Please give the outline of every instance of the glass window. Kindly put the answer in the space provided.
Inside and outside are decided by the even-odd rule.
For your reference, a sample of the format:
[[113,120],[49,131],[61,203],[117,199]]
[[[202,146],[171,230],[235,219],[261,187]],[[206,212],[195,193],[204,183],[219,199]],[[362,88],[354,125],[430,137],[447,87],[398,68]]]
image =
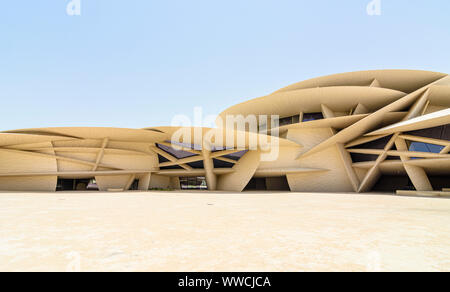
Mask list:
[[411,142],[410,144],[409,151],[419,152],[436,153],[440,153],[444,148],[444,146],[437,145],[420,142]]
[[279,121],[279,126],[281,126],[279,127],[288,125],[292,124],[292,117],[287,117],[285,118],[281,118]]
[[444,125],[446,126],[442,126],[431,128],[414,131],[408,132],[405,134],[416,136],[431,138],[445,140],[450,140],[450,125]]
[[187,163],[187,165],[195,169],[204,169],[204,163],[202,159],[201,161],[191,162],[192,163]]
[[166,152],[170,154],[178,159],[189,158],[187,157],[197,156],[197,154],[181,150],[177,150],[171,147],[166,146],[161,144],[157,144],[157,147]]
[[299,123],[300,115],[293,115],[295,116],[291,116],[279,119],[279,125],[280,127],[283,126]]
[[207,188],[206,178],[204,177],[180,177],[180,185],[181,189],[186,190],[186,189],[199,190],[206,190]]
[[324,119],[324,117],[322,113],[321,112],[319,113],[305,113],[303,116],[303,120],[301,121],[305,122],[317,120]]
[[227,162],[220,160],[216,159],[213,159],[214,167],[215,169],[222,168],[233,168],[234,166],[234,164],[229,162]]
[[230,154],[229,154],[222,157],[228,158],[233,160],[238,161],[248,152],[248,150],[244,150],[242,151]]
[[380,155],[368,154],[351,153],[350,152],[353,163],[362,162],[376,161]]
[[376,149],[381,150],[385,148],[385,147],[391,139],[392,137],[392,135],[385,137],[359,145],[354,146],[349,149]]

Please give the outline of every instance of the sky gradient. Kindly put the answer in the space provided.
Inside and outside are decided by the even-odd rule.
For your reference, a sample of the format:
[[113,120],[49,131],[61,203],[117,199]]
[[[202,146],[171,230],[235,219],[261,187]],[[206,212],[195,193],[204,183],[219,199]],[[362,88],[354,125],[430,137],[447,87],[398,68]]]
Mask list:
[[3,2],[0,8],[0,130],[55,126],[104,126],[137,128],[170,125],[173,117],[180,114],[193,115],[194,106],[202,106],[205,115],[217,114],[231,105],[270,93],[289,84],[318,76],[351,71],[378,69],[417,69],[450,73],[450,0],[381,0],[381,16],[367,16],[366,7],[370,0],[324,1],[276,0],[180,0],[150,1],[81,0],[81,16],[68,16],[65,9],[70,0],[52,0],[32,1],[16,0]]

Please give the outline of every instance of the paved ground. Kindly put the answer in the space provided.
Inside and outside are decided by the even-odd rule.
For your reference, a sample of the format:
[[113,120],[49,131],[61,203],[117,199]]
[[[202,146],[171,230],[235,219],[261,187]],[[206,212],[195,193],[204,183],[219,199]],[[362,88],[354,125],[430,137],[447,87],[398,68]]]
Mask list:
[[375,195],[258,193],[233,194],[221,193],[198,193],[150,192],[117,194],[105,193],[43,193],[39,194],[21,193],[0,193],[0,271],[231,271],[416,271],[450,271],[450,199],[415,198]]

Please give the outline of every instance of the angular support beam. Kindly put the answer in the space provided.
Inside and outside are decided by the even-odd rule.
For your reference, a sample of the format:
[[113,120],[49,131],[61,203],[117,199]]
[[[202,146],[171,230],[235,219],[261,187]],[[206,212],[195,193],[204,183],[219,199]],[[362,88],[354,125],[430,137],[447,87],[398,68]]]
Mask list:
[[[408,175],[417,191],[433,191],[433,188],[424,169],[420,167],[406,164],[404,163],[410,160],[410,158],[405,156],[400,156],[403,163],[405,169]],[[401,151],[407,151],[408,149],[405,139],[398,138],[395,143],[398,150]]]
[[200,156],[194,156],[181,159],[177,160],[173,162],[165,162],[160,164],[160,167],[167,167],[177,165],[181,165],[183,164],[196,162],[204,160],[203,155],[198,155]]
[[337,146],[339,152],[346,172],[350,182],[355,192],[358,192],[360,182],[358,177],[352,165],[353,165],[352,159],[349,153],[345,148],[343,144],[339,143]]
[[374,79],[370,86],[371,87],[376,87],[381,88],[381,86],[380,82],[376,79]]
[[[372,188],[376,181],[381,175],[379,168],[379,164],[384,161],[387,157],[393,145],[397,143],[398,138],[401,133],[400,131],[395,133],[384,149],[384,153],[379,156],[374,166],[369,171],[360,186],[359,191],[362,192],[367,191]],[[412,106],[410,110],[406,116],[402,121],[413,119],[420,115],[427,103],[430,91],[430,86],[429,84],[415,101]],[[432,188],[427,177],[425,172],[419,168],[410,168],[404,167],[411,179],[415,178],[415,187],[423,188],[426,189],[431,187]],[[404,146],[404,152],[408,151],[407,147],[400,142],[399,146],[403,149],[402,146]],[[404,165],[405,167],[405,161],[402,161]]]
[[363,144],[371,142],[376,140],[381,139],[389,135],[386,135],[388,134],[384,135],[361,137],[354,140],[345,145],[346,148],[348,148]]
[[109,138],[104,138],[102,143],[101,148],[98,153],[97,155],[95,164],[92,170],[92,171],[96,171],[98,168],[99,164],[103,158],[105,150],[109,141]]
[[413,158],[413,157],[420,158],[450,158],[449,154],[432,153],[426,152],[405,151],[387,150],[389,151],[374,149],[348,149],[347,151],[351,153],[366,154],[377,155],[381,155],[385,153],[389,156],[401,156]]
[[366,192],[373,188],[373,187],[381,176],[381,172],[379,166],[383,161],[385,161],[388,155],[387,153],[393,146],[395,142],[398,137],[399,133],[397,133],[393,135],[393,136],[387,144],[384,149],[384,153],[380,155],[373,166],[368,172],[361,183],[358,192]]
[[445,146],[445,147],[450,146],[450,142],[446,140],[443,140],[431,138],[416,136],[403,134],[399,136],[399,138],[411,141],[426,143],[438,145]]
[[206,178],[208,189],[208,190],[213,191],[215,191],[217,187],[217,177],[214,173],[214,166],[213,159],[211,156],[211,152],[205,148],[208,148],[206,147],[201,147],[204,149],[202,150],[203,156],[204,167],[206,174]]
[[361,183],[359,188],[358,191],[360,193],[369,191],[376,183],[381,176],[381,172],[379,168],[379,164],[386,159],[387,155],[382,155],[384,156],[379,156],[374,166],[369,170]]
[[140,191],[148,191],[150,186],[151,174],[152,173],[149,173],[144,175],[139,179],[139,183],[138,188]]
[[404,121],[412,119],[417,117],[421,115],[425,108],[427,104],[429,95],[430,93],[430,89],[427,89],[424,93],[414,104],[411,108],[407,115],[403,120]]
[[424,129],[436,127],[448,124],[450,123],[450,109],[447,109],[435,112],[423,116],[400,122],[372,132],[365,135],[369,136],[371,135],[390,134],[396,132],[406,132]]
[[155,146],[150,146],[150,150],[151,150],[156,153],[162,156],[172,162],[176,162],[177,160],[177,158],[173,156],[159,148]]
[[[176,166],[179,163],[176,163],[178,159],[175,157],[166,152],[159,148],[155,146],[150,146],[150,150],[151,150],[167,159],[171,162],[175,163]],[[189,166],[185,164],[180,164],[181,167],[187,170],[192,170],[192,167]]]
[[240,152],[243,150],[238,150],[234,149],[232,150],[228,150],[213,152],[210,153],[210,157],[212,158],[216,158],[219,157],[236,153]]
[[174,146],[178,147],[178,149],[182,149],[180,150],[184,151],[199,155],[201,154],[201,151],[186,147],[178,146],[180,145],[175,145],[171,143],[165,142],[158,142],[158,144],[166,146],[172,148],[174,148]]
[[336,117],[335,114],[330,108],[323,104],[321,104],[322,113],[325,119],[327,119]]
[[223,157],[216,157],[215,159],[229,163],[234,164],[235,164],[238,162],[236,161],[235,160]]
[[363,104],[359,103],[358,104],[355,109],[353,113],[353,115],[357,115],[370,113],[369,112],[369,111]]
[[127,191],[129,190],[136,177],[136,174],[132,174],[127,182],[126,186],[125,184],[124,190]]
[[[72,158],[55,155],[36,152],[21,150],[16,150],[10,149],[0,148],[0,151],[2,151],[14,153],[27,154],[27,155],[43,157],[52,158],[58,160],[70,162],[91,166],[95,166],[95,164],[96,163],[83,160]],[[119,168],[101,164],[98,164],[99,167],[110,169],[119,170],[124,170]]]
[[421,113],[421,116],[425,115],[428,108],[431,102],[432,101],[428,100]]
[[[413,92],[402,97],[386,106],[371,114],[367,117],[342,130],[336,135],[331,137],[304,153],[299,158],[308,156],[321,151],[336,143],[347,143],[370,131],[373,127],[373,125],[382,122],[386,114],[400,110],[413,104],[422,97],[425,92],[433,85],[446,80],[448,75]],[[366,135],[371,135],[386,134],[379,130]]]
[[450,145],[448,146],[447,146],[439,153],[442,154],[448,154],[450,151]]

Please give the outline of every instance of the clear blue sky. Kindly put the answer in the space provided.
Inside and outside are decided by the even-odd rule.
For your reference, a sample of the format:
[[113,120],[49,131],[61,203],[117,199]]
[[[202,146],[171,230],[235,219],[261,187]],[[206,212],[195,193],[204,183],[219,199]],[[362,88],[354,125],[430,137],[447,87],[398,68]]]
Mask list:
[[294,82],[322,75],[359,70],[396,68],[419,69],[450,73],[450,0],[382,0],[382,15],[369,17],[365,10],[370,0],[269,0],[126,0],[81,0],[81,16],[66,15],[66,6],[71,0],[48,0],[32,1],[2,1],[0,8],[0,130],[34,127],[59,126],[96,126],[143,127],[169,125],[174,114],[192,115],[194,106],[203,106],[204,114],[217,114],[227,107],[250,98],[262,96]]

